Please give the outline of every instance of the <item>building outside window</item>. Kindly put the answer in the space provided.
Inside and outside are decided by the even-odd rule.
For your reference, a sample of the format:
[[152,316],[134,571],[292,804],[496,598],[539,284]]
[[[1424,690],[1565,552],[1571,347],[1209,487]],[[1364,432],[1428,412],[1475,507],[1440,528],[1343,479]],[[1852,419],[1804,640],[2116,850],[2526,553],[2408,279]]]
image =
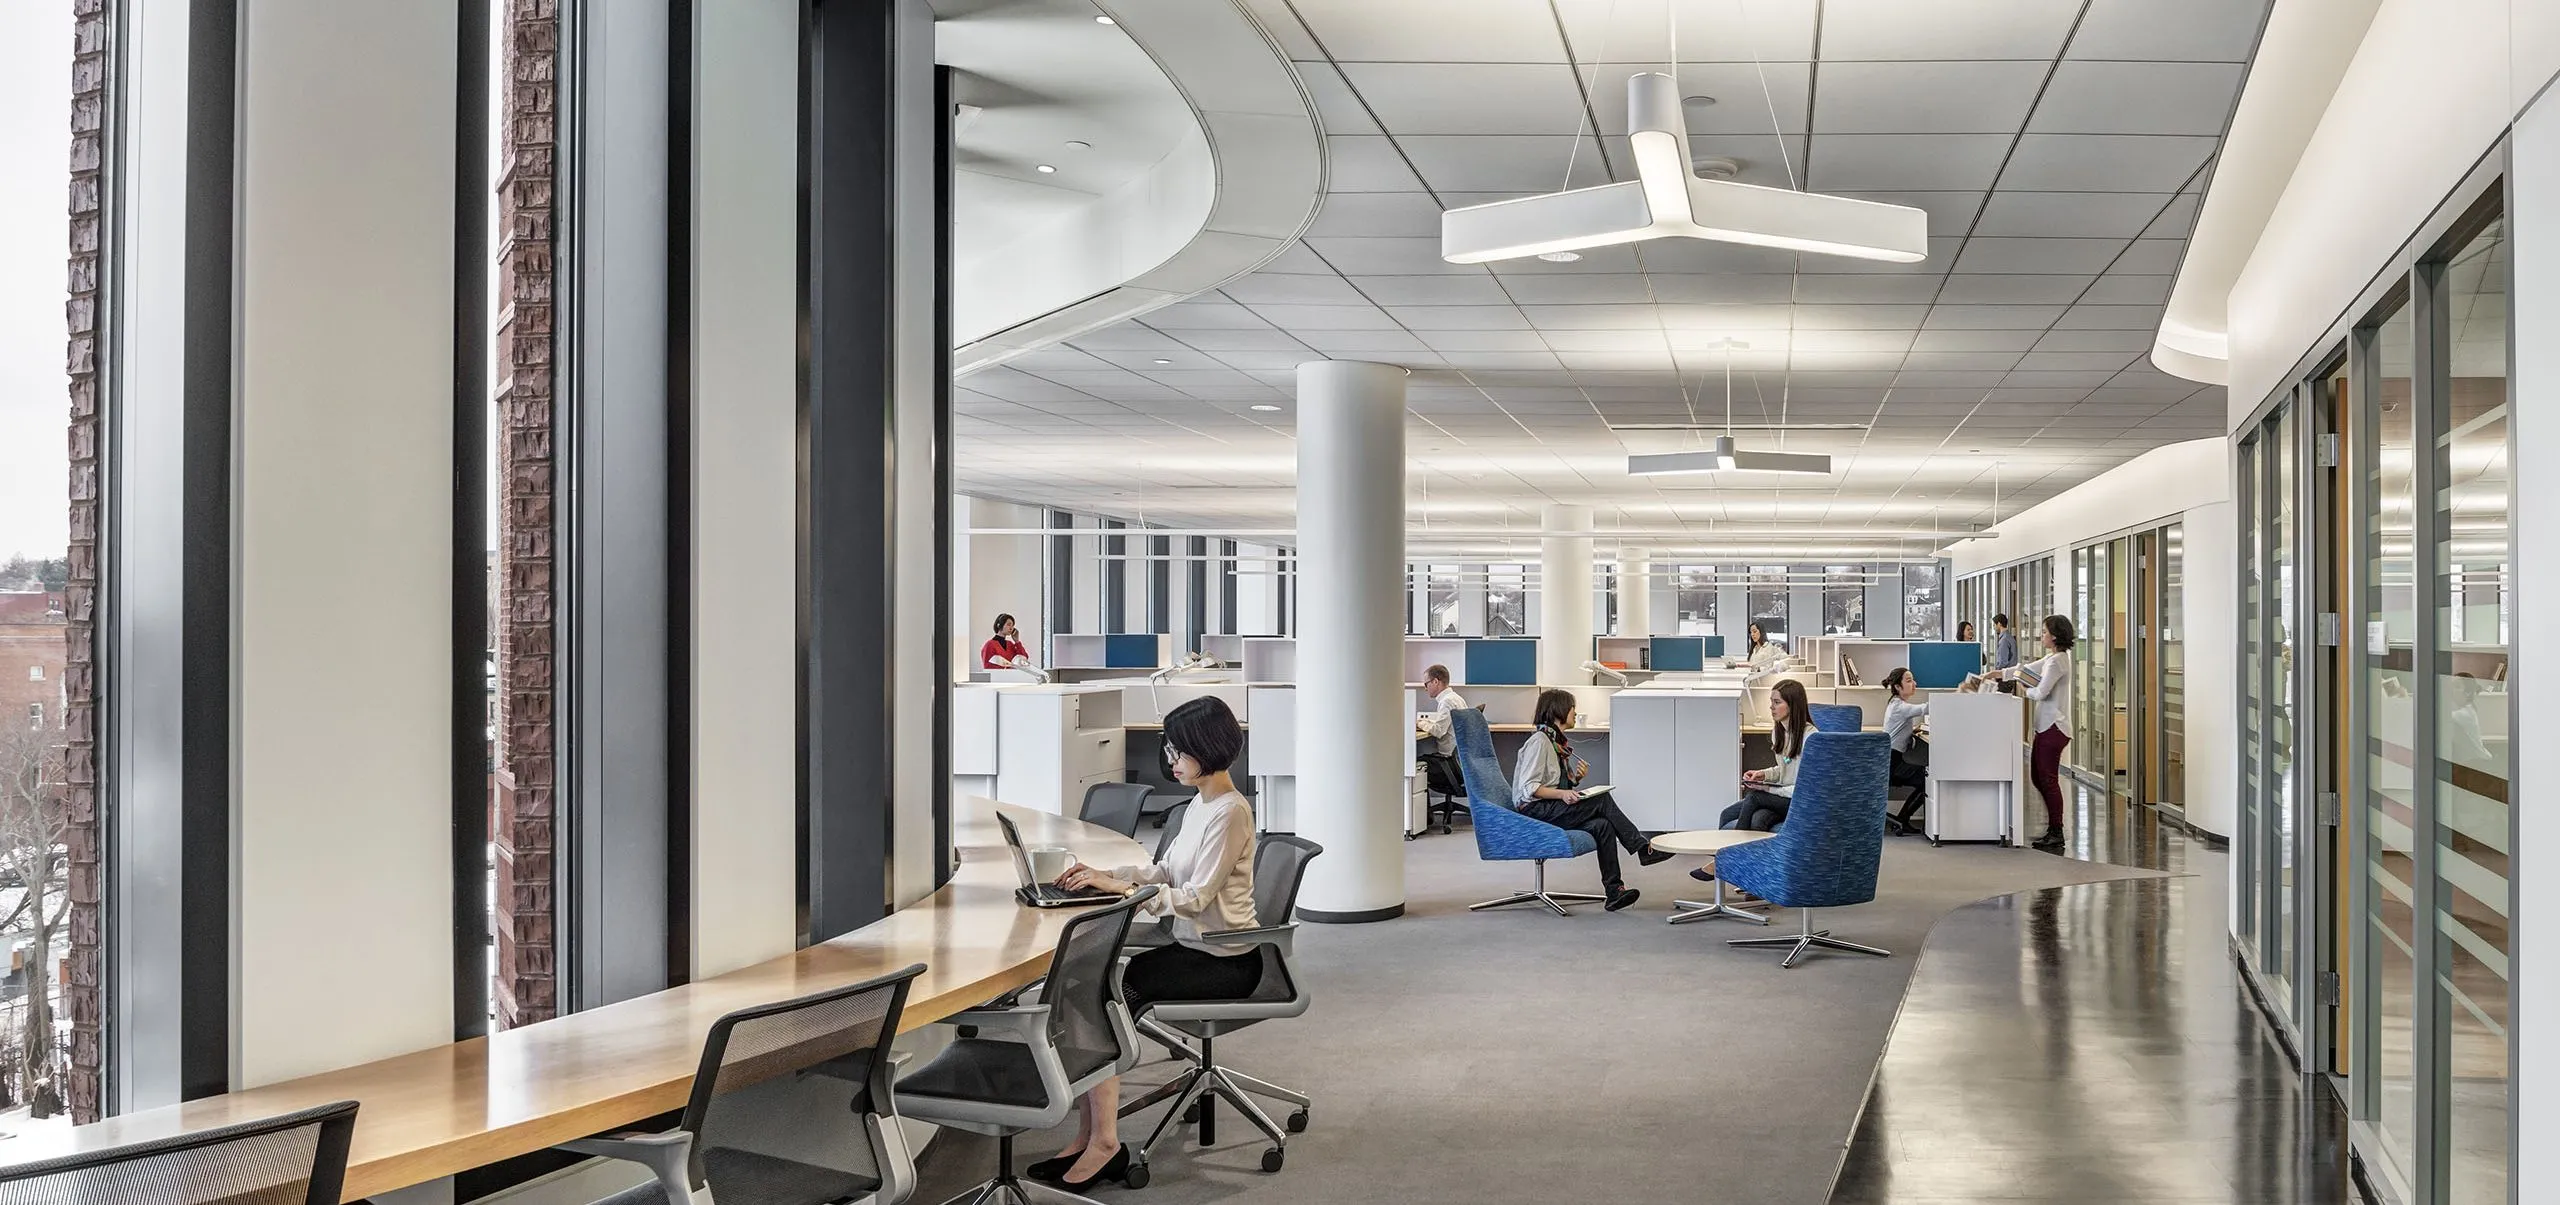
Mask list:
[[1747,598],[1750,622],[1761,626],[1763,635],[1773,640],[1782,640],[1789,631],[1788,571],[1784,565],[1774,566],[1752,566],[1749,572]]
[[1460,566],[1435,564],[1427,567],[1425,577],[1425,635],[1454,636],[1459,630],[1457,611],[1460,597],[1459,580]]
[[1824,634],[1864,635],[1866,630],[1864,603],[1865,572],[1863,566],[1826,566],[1824,578]]
[[[1901,591],[1905,612],[1905,636],[1923,640],[1940,639],[1946,635],[1944,620],[1943,565],[1933,562],[1924,564],[1906,564],[1901,569]],[[1988,625],[1985,621],[1977,631],[1987,633]]]
[[1678,635],[1708,635],[1716,632],[1716,584],[1714,568],[1708,565],[1680,565],[1674,576]]
[[1488,584],[1485,597],[1486,613],[1486,635],[1490,637],[1520,636],[1527,634],[1525,568],[1518,564],[1497,564],[1488,567]]

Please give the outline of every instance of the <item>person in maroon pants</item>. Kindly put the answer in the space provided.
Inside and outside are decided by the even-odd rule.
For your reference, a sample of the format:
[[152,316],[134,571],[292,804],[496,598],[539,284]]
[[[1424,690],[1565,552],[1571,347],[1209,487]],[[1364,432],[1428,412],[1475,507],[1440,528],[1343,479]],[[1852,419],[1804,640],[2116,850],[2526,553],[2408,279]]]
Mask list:
[[2045,804],[2049,827],[2033,843],[2037,849],[2056,850],[2063,848],[2063,808],[2059,771],[2062,754],[2070,742],[2069,717],[2071,660],[2070,652],[2077,640],[2074,626],[2066,616],[2048,614],[2043,621],[2044,657],[1999,673],[2001,677],[2015,681],[2034,709],[2031,777]]

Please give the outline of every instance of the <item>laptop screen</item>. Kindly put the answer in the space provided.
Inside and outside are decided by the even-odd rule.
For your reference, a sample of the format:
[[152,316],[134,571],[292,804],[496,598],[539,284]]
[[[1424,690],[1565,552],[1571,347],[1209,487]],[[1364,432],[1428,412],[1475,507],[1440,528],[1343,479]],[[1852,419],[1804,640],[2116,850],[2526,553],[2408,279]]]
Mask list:
[[1028,858],[1015,824],[1007,817],[999,814],[997,818],[1005,841],[1016,869],[1020,886],[1031,887],[1034,882]]

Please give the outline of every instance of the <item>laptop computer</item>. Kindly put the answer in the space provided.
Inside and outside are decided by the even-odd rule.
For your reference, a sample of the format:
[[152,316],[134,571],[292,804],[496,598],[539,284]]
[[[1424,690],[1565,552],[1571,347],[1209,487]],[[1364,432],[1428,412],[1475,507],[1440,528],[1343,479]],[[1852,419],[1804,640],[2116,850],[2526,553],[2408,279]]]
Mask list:
[[1015,824],[1009,817],[999,814],[997,818],[1020,882],[1015,894],[1021,903],[1038,908],[1074,907],[1119,902],[1123,897],[1117,893],[1094,888],[1064,889],[1052,883],[1041,883],[1034,880],[1028,855]]

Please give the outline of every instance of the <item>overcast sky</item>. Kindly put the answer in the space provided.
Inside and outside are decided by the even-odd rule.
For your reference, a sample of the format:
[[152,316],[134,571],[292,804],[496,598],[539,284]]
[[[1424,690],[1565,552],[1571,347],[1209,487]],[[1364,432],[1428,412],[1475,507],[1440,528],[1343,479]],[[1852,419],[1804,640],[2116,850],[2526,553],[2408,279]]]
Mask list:
[[64,312],[67,244],[68,126],[72,26],[70,0],[0,0],[0,561],[15,553],[61,557],[67,541],[67,409]]

